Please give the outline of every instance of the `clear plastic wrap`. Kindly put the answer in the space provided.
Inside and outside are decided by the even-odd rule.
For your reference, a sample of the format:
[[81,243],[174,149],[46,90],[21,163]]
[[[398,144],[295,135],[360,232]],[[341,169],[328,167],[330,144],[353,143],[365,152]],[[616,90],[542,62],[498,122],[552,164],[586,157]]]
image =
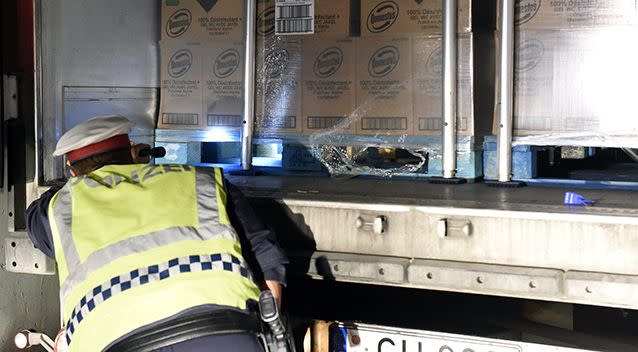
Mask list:
[[620,25],[633,25],[638,24],[638,7],[635,0],[573,0],[553,1],[531,0],[517,0],[516,5],[516,14],[515,25],[524,30],[535,29],[551,29],[590,28],[599,26]]
[[301,104],[302,56],[301,40],[275,36],[257,40],[257,52],[255,98],[255,134],[261,136],[276,136],[301,133]]
[[[304,160],[310,154],[333,173],[388,175],[417,172],[435,176],[440,175],[442,118],[442,80],[441,1],[417,2],[410,0],[370,0],[357,5],[357,1],[316,1],[315,35],[276,37],[274,0],[265,0],[258,3],[257,39],[255,143],[279,143],[283,150],[290,146],[301,146],[288,153],[293,159],[297,150]],[[638,119],[634,119],[634,82],[638,82],[638,69],[635,64],[638,53],[638,7],[634,0],[597,0],[553,1],[526,0],[517,2],[515,62],[514,145],[553,145],[632,148],[638,147]],[[219,43],[215,31],[202,31],[198,26],[182,27],[180,12],[164,11],[168,22],[178,32],[162,34],[162,101],[159,128],[207,141],[238,141],[243,121],[242,59],[243,42],[227,32]],[[480,169],[480,150],[483,136],[493,134],[495,63],[494,37],[492,32],[493,1],[477,2],[459,1],[458,92],[457,119],[459,168]],[[482,171],[471,171],[469,177],[480,176]]]
[[566,145],[612,147],[638,147],[638,119],[636,115],[635,84],[638,80],[638,68],[636,64],[638,49],[635,43],[638,38],[638,27],[620,26],[570,30],[522,30],[518,31],[515,58],[515,100],[514,125],[515,145]]
[[[361,174],[386,175],[419,173],[440,176],[442,120],[442,1],[384,0],[324,0],[315,2],[315,34],[275,36],[277,24],[306,22],[293,11],[276,22],[275,0],[264,0],[257,3],[254,141],[257,145],[278,144],[282,146],[281,161],[285,169],[288,161],[302,169],[309,155],[334,174]],[[218,2],[215,14],[202,3],[189,0],[190,14],[167,2],[162,8],[161,74],[162,96],[158,133],[160,142],[204,141],[219,142],[238,141],[243,124],[242,55],[244,44],[237,34],[239,26],[237,10],[230,2]],[[480,137],[491,131],[494,71],[493,26],[487,23],[494,19],[494,0],[474,6],[472,0],[463,0],[458,3],[459,61],[458,109],[459,159],[469,161],[459,167],[470,170],[466,176],[472,178],[480,177]],[[211,13],[204,18],[202,11]]]
[[623,148],[624,152],[629,156],[636,162],[638,162],[638,152],[636,149],[630,148]]
[[[283,138],[305,146],[333,174],[364,174],[380,176],[415,173],[432,168],[429,164],[441,163],[442,99],[442,40],[440,36],[378,36],[366,38],[314,37],[294,38],[273,36],[258,42],[255,131],[257,138]],[[477,95],[483,96],[482,102],[493,101],[493,34],[478,35],[470,33],[459,38],[458,95],[458,115],[457,124],[461,153],[473,153],[475,137],[489,132],[491,125],[491,106],[477,104]],[[478,72],[473,69],[479,52],[483,52],[479,60],[487,64],[487,69]],[[482,90],[474,87],[478,77]]]

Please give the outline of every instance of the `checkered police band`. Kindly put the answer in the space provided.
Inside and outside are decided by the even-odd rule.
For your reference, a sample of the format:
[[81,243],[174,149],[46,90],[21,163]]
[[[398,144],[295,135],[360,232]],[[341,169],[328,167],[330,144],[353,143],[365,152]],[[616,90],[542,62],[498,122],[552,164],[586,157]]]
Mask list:
[[75,306],[66,327],[66,341],[69,346],[75,330],[82,321],[98,306],[112,297],[130,289],[151,283],[156,282],[187,273],[213,270],[234,272],[252,281],[252,276],[245,262],[231,254],[223,253],[222,254],[200,255],[195,255],[180,257],[158,264],[136,269],[130,272],[113,278],[99,286],[97,286],[80,300],[79,304]]

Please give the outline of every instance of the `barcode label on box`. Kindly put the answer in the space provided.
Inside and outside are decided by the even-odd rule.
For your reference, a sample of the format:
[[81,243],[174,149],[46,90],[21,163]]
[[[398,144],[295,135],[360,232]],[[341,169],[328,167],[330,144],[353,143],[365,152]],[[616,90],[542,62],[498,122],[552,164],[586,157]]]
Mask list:
[[308,116],[307,127],[309,129],[321,129],[332,128],[336,126],[342,122],[346,119],[345,117],[325,116]]
[[514,121],[514,129],[517,130],[542,131],[547,131],[551,130],[552,124],[551,117],[525,116],[515,116]]
[[361,122],[362,124],[362,130],[407,130],[407,117],[375,117],[373,118],[363,118]]
[[268,115],[264,116],[258,117],[258,124],[259,128],[268,129],[295,129],[297,125],[296,120],[296,116],[273,116]]
[[[419,119],[419,131],[442,131],[443,126],[442,125],[442,119],[435,117],[425,117]],[[460,117],[462,118],[457,118],[457,130],[462,131],[468,131],[468,118],[464,117]]]
[[162,123],[166,125],[198,125],[199,123],[198,118],[198,114],[182,113],[164,113],[162,116]]
[[207,119],[207,125],[217,127],[237,127],[242,126],[243,119],[241,115],[228,115],[208,114]]
[[314,0],[276,0],[276,5],[275,20],[276,26],[275,31],[277,35],[314,34],[314,24],[315,2]]
[[600,122],[599,118],[594,117],[582,116],[568,116],[565,122],[565,127],[566,131],[575,132],[590,131],[594,131],[600,129]]

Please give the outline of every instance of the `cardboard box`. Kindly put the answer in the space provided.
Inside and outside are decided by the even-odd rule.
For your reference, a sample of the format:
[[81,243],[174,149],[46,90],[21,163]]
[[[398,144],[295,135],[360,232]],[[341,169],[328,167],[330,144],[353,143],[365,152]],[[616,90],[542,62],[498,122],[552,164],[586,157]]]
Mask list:
[[315,35],[350,36],[353,32],[351,27],[352,21],[351,22],[352,9],[354,2],[350,0],[315,0]]
[[[315,0],[315,34],[303,35],[303,37],[312,36],[338,36],[347,37],[354,31],[352,17],[354,4],[354,0]],[[263,0],[258,2],[257,15],[257,30],[258,36],[265,37],[275,34],[275,0]]]
[[[556,95],[552,97],[555,111],[552,133],[600,131],[598,124],[601,111],[597,109],[597,105],[604,99],[608,109],[615,109],[620,106],[614,104],[622,103],[610,96],[605,97],[605,90],[615,95],[623,92],[615,90],[619,82],[616,75],[610,74],[617,61],[613,56],[621,53],[613,48],[614,44],[608,45],[603,49],[605,43],[597,43],[603,51],[599,52],[596,48],[583,41],[585,36],[592,35],[591,39],[595,41],[595,34],[590,31],[579,32],[575,31],[554,31],[546,35],[553,35],[555,44],[553,68]],[[604,86],[599,86],[603,81],[607,81]],[[615,42],[615,38],[609,38],[611,42]],[[597,67],[596,61],[603,65]],[[625,74],[630,73],[621,68]],[[603,75],[609,77],[609,79],[602,78]],[[605,64],[599,61],[604,58]],[[615,119],[616,115],[609,118]]]
[[516,25],[523,29],[557,29],[578,28],[595,27],[611,25],[625,25],[638,24],[638,3],[634,0],[598,0],[576,1],[557,1],[524,0],[516,2]]
[[256,30],[258,38],[262,38],[269,37],[275,34],[275,0],[257,0],[257,17]]
[[303,43],[303,133],[308,134],[331,131],[337,134],[353,134],[353,128],[348,118],[355,108],[355,43],[353,39],[323,39],[307,37]]
[[630,134],[638,129],[638,120],[634,119],[635,103],[634,83],[638,80],[638,69],[635,64],[638,53],[638,48],[631,44],[638,36],[638,27],[616,26],[571,30],[525,30],[517,32],[517,44],[515,52],[514,136],[549,135],[548,144],[560,144],[564,134],[583,133],[596,136],[591,145],[605,145],[605,138],[600,142],[602,136]]
[[[442,0],[417,1],[413,0],[361,0],[361,35],[366,36],[382,34],[388,35],[405,34],[432,35],[442,35],[443,16],[442,11],[443,7]],[[458,5],[458,33],[472,32],[472,0],[459,0]]]
[[[413,38],[414,86],[414,113],[415,119],[414,134],[419,135],[431,135],[438,136],[442,135],[443,69],[443,45],[441,36],[431,36],[427,37],[417,37]],[[459,38],[458,54],[457,89],[457,134],[463,136],[473,136],[475,132],[474,119],[474,101],[473,36],[469,34]]]
[[[560,123],[554,95],[561,93],[554,90],[555,81],[554,70],[554,60],[557,47],[556,36],[558,32],[550,31],[524,31],[517,34],[514,58],[514,103],[513,132],[515,136],[546,134],[559,130]],[[499,117],[495,115],[495,124]]]
[[202,65],[201,45],[174,43],[160,42],[161,50],[161,105],[158,128],[171,129],[201,129],[204,125],[202,115],[202,87],[201,83]]
[[302,133],[302,106],[301,102],[302,96],[302,44],[300,39],[284,39],[280,37],[273,37],[257,41],[256,92],[256,115],[255,130],[257,134],[264,136],[291,133]]
[[635,133],[638,129],[638,121],[635,117],[636,103],[636,94],[635,85],[638,80],[638,70],[636,63],[638,56],[638,47],[633,45],[638,37],[638,28],[616,28],[607,27],[590,30],[577,30],[556,32],[557,49],[555,54],[554,69],[556,93],[555,97],[561,124],[560,130],[567,133],[586,132],[608,135],[628,134]]
[[357,107],[353,115],[353,121],[356,125],[355,129],[358,134],[371,134],[404,135],[413,133],[413,103],[411,38],[407,37],[392,37],[376,36],[357,39],[356,50],[357,62],[356,66],[357,84],[356,90],[357,100]]
[[244,64],[243,53],[244,48],[242,42],[231,42],[224,41],[208,43],[202,47],[203,59],[203,80],[204,111],[206,115],[205,128],[220,127],[241,127],[243,123],[243,62]]
[[235,0],[220,0],[212,1],[190,0],[161,0],[162,36],[163,41],[178,39],[190,41],[199,41],[224,38],[234,40],[242,40],[244,31],[244,2]]

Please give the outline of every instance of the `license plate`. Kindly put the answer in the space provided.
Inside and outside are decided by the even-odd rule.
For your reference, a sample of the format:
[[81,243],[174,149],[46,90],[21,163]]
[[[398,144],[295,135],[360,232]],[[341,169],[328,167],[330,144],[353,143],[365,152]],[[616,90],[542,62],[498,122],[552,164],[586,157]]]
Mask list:
[[331,326],[330,340],[331,352],[471,352],[561,352],[584,351],[551,346],[536,345],[492,339],[459,335],[416,330],[402,329],[360,324],[355,325],[351,324],[338,323]]

